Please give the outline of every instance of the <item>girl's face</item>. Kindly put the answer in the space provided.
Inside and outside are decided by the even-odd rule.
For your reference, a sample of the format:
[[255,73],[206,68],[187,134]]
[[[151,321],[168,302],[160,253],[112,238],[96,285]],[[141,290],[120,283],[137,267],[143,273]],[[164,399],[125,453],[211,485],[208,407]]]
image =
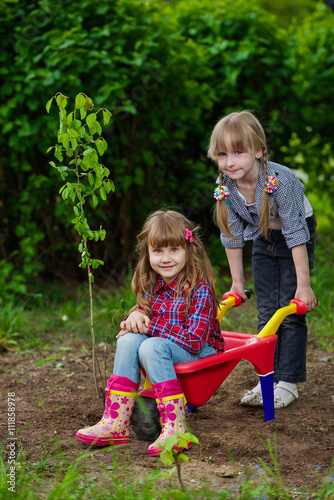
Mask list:
[[168,284],[172,282],[183,269],[185,267],[186,259],[186,251],[182,246],[172,247],[174,246],[160,247],[160,248],[149,245],[149,258],[150,264],[153,270],[160,274],[164,281]]
[[262,155],[262,150],[256,151],[257,152],[235,150],[229,139],[226,142],[226,147],[218,153],[218,166],[221,172],[225,174],[238,183],[238,181],[249,181],[258,180],[259,164],[258,160]]

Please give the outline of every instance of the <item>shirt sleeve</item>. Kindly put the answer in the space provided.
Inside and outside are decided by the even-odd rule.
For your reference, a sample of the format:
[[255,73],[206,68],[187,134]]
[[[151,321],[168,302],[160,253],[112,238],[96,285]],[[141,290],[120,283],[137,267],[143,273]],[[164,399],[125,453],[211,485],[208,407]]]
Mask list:
[[282,233],[286,241],[287,246],[290,248],[306,243],[310,239],[310,235],[306,220],[304,202],[304,187],[297,179],[285,186],[285,191],[283,196],[277,196],[278,212],[282,222]]
[[210,288],[204,287],[196,290],[192,298],[187,317],[183,325],[174,324],[162,317],[152,318],[147,334],[153,336],[167,339],[189,352],[195,354],[200,353],[203,348],[206,344],[209,336],[210,321],[214,308],[214,304]]

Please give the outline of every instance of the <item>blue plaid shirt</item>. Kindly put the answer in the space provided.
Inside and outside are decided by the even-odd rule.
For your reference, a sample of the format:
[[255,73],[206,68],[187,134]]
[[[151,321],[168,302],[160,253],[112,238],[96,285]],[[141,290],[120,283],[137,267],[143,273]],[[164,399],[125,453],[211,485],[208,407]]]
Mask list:
[[169,284],[165,283],[158,274],[157,285],[154,291],[154,296],[150,304],[152,313],[151,321],[147,335],[168,339],[187,351],[196,354],[201,352],[205,345],[209,345],[213,347],[218,351],[224,351],[224,340],[221,335],[221,331],[219,323],[217,319],[217,309],[209,285],[204,279],[196,286],[191,295],[190,305],[187,311],[187,302],[183,286],[182,286],[178,293],[178,283],[177,278]]
[[[306,221],[304,203],[304,186],[296,176],[289,168],[272,162],[268,162],[268,176],[274,176],[278,182],[278,186],[277,190],[269,195],[270,211],[269,220],[280,218],[282,223],[282,233],[289,248],[306,243],[310,238],[309,230]],[[238,194],[236,182],[226,175],[224,182],[230,191],[230,195],[226,202],[228,214],[230,231],[236,238],[231,240],[221,232],[220,238],[223,245],[228,248],[236,248],[243,247],[248,240],[254,240],[261,236],[261,228],[258,229],[261,202],[265,179],[263,167],[261,163],[259,175],[259,180],[256,189],[254,206],[247,206],[239,194]]]

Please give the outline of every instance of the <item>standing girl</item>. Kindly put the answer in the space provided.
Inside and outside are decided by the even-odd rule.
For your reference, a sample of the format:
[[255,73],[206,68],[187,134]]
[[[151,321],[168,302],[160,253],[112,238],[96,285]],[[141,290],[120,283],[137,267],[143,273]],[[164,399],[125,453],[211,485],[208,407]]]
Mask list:
[[214,354],[225,349],[217,316],[218,301],[214,289],[215,275],[199,236],[199,228],[195,226],[181,214],[171,210],[154,212],[147,220],[141,233],[137,237],[139,258],[132,282],[132,286],[138,302],[121,324],[121,330],[118,334],[113,373],[108,381],[106,392],[106,405],[102,420],[95,426],[79,430],[76,434],[76,438],[87,443],[96,445],[121,444],[128,442],[131,415],[138,389],[140,378],[140,365],[144,368],[154,390],[162,422],[162,431],[159,437],[148,449],[149,455],[158,455],[163,451],[160,447],[168,436],[181,432],[186,432],[183,391],[174,369],[174,364],[188,363]]
[[[292,298],[303,300],[309,312],[318,305],[310,284],[310,271],[313,266],[316,222],[311,205],[304,194],[304,187],[293,172],[284,166],[268,161],[264,130],[255,116],[247,111],[233,113],[221,119],[216,125],[212,133],[207,155],[219,165],[219,185],[213,194],[216,199],[215,216],[217,224],[221,231],[221,241],[225,248],[229,264],[232,280],[231,291],[240,294],[245,301],[242,248],[247,240],[254,240],[252,262],[260,331],[277,309],[287,305]],[[307,329],[305,316],[291,315],[284,320],[277,333],[278,337],[275,354],[274,378],[275,382],[274,396],[275,408],[285,407],[298,398],[297,384],[306,380],[306,351]],[[244,405],[253,406],[263,405],[260,384],[246,393],[240,402]]]

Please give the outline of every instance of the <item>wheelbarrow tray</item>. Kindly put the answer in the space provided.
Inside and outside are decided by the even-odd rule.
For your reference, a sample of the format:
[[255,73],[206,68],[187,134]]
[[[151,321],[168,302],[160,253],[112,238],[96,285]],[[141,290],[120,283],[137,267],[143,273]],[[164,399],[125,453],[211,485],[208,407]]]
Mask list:
[[194,362],[182,364],[174,365],[176,374],[180,381],[184,392],[185,397],[189,406],[197,407],[201,406],[207,402],[220,386],[225,379],[242,359],[248,360],[253,364],[257,374],[260,376],[266,376],[273,373],[274,353],[277,337],[276,335],[260,338],[255,335],[242,333],[222,331],[222,335],[225,341],[225,351]]

